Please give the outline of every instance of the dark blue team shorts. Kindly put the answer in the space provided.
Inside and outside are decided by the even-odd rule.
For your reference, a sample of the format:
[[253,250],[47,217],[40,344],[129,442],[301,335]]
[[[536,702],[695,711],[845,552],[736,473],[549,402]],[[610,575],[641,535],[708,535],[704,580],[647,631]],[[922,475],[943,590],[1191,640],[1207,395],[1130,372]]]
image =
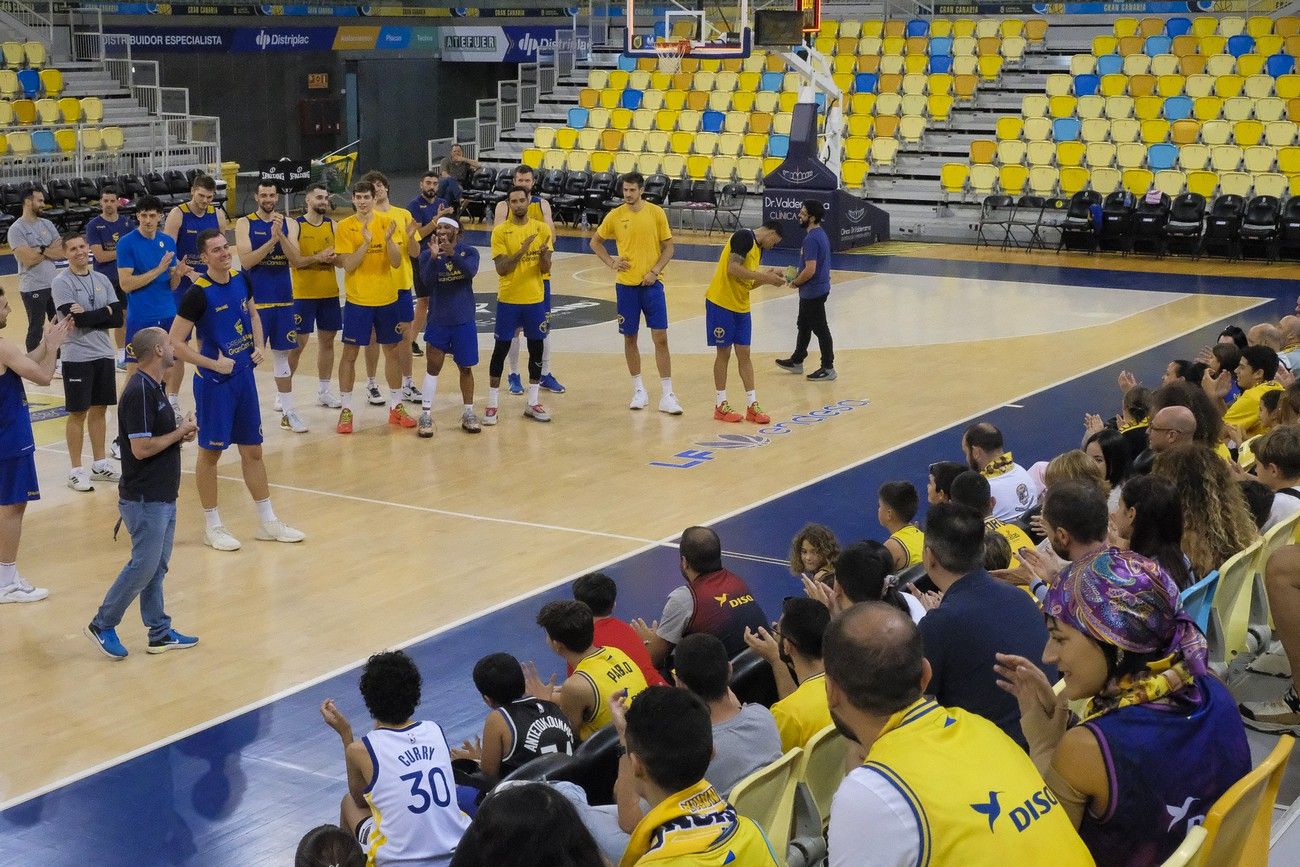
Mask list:
[[706,299],[706,330],[709,345],[715,347],[728,347],[733,345],[750,346],[752,330],[751,313],[740,313],[724,308]]
[[33,451],[0,461],[0,506],[16,505],[40,499],[39,489]]
[[644,315],[647,327],[651,329],[666,329],[668,325],[665,291],[662,282],[657,281],[649,286],[615,284],[616,293],[619,333],[625,335],[636,335],[639,331],[641,316]]
[[342,305],[337,297],[313,299],[295,299],[293,308],[296,332],[300,334],[311,334],[318,326],[322,332],[337,332],[341,330],[343,322]]
[[295,316],[293,305],[257,307],[257,312],[260,317],[264,338],[272,350],[285,351],[297,348]]
[[204,449],[222,451],[232,445],[260,445],[263,441],[260,412],[253,368],[247,367],[223,381],[212,381],[196,374],[193,381],[196,405],[196,419],[198,426],[197,444]]
[[401,340],[401,326],[406,320],[401,319],[400,299],[386,305],[378,306],[361,305],[350,302],[344,305],[343,318],[343,343],[361,346],[369,345],[372,330],[379,344],[394,344]]
[[428,347],[452,355],[455,362],[459,367],[472,367],[478,364],[479,358],[477,327],[474,322],[451,326],[440,325],[428,323],[423,336]]
[[511,341],[517,328],[523,328],[526,339],[544,339],[548,328],[546,301],[529,304],[515,304],[497,301],[495,336],[497,340]]

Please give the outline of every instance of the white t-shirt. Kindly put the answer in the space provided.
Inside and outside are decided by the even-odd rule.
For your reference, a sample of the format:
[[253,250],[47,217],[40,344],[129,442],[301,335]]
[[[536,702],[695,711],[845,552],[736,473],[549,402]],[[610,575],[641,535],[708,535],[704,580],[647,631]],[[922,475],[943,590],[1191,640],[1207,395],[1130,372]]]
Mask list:
[[1037,487],[1029,473],[1020,464],[1012,463],[1009,469],[999,475],[988,478],[991,495],[994,501],[993,516],[1001,521],[1013,522],[1019,519],[1036,505],[1038,500]]
[[1261,529],[1262,532],[1266,532],[1281,521],[1300,510],[1300,498],[1288,492],[1297,492],[1297,488],[1287,488],[1276,491],[1268,518]]
[[830,867],[914,867],[918,863],[920,831],[914,810],[895,788],[878,773],[865,767],[857,767],[843,780],[833,799],[828,840]]

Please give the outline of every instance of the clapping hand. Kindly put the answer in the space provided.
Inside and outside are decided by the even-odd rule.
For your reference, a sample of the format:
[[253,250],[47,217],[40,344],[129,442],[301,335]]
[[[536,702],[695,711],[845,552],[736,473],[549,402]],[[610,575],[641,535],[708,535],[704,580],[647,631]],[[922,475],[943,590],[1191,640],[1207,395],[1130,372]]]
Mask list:
[[1015,554],[1027,568],[1033,577],[1050,584],[1056,578],[1051,560],[1034,548],[1022,548]]
[[1091,436],[1104,428],[1104,423],[1102,419],[1099,415],[1091,413],[1085,413],[1084,419],[1085,435]]
[[774,634],[778,634],[776,624],[773,624],[772,632],[761,626],[752,632],[749,627],[744,628],[743,638],[747,646],[771,664],[775,665],[780,659],[779,643]]
[[826,606],[832,616],[839,613],[841,607],[839,599],[833,587],[819,580],[804,576],[802,582],[806,595]]
[[910,593],[920,602],[927,612],[936,608],[941,604],[943,597],[943,593],[938,591],[922,591],[915,587],[915,585],[909,585],[906,591]]
[[327,725],[338,733],[345,743],[350,743],[352,739],[352,730],[349,722],[342,712],[337,709],[334,699],[326,699],[320,707],[321,714]]
[[648,644],[656,635],[656,631],[658,627],[657,619],[648,625],[642,618],[635,618],[629,623],[638,636],[643,642]]
[[178,427],[178,429],[181,433],[181,438],[182,442],[191,442],[196,438],[197,430],[197,425],[192,412],[187,414]]
[[539,699],[549,701],[553,700],[556,684],[556,678],[553,674],[548,681],[542,682],[534,661],[523,662],[522,668],[525,676],[525,693]]
[[69,317],[62,317],[52,321],[47,321],[43,328],[42,341],[49,351],[57,351],[63,343],[73,327],[73,320]]
[[1135,375],[1128,371],[1121,371],[1117,378],[1118,385],[1122,393],[1127,394],[1127,392],[1139,384]]
[[1223,400],[1231,390],[1232,380],[1231,374],[1225,370],[1221,370],[1217,375],[1207,369],[1201,383],[1203,390],[1212,398]]
[[478,762],[481,760],[482,748],[482,739],[479,735],[472,740],[465,740],[460,748],[450,748],[450,755],[453,760],[467,760]]
[[998,686],[1015,697],[1020,708],[1022,730],[1032,749],[1035,744],[1055,746],[1065,731],[1069,717],[1068,703],[1064,695],[1057,695],[1041,669],[1023,657],[1006,654],[996,654],[995,672]]
[[279,212],[273,212],[271,220],[272,224],[271,238],[278,242],[284,237],[284,227],[285,219],[284,215]]

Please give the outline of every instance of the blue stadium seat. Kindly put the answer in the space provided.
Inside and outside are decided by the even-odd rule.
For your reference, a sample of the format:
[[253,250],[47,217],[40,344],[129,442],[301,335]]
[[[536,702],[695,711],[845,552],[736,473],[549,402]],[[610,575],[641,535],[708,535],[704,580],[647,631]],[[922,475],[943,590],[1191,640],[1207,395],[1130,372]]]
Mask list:
[[929,72],[933,74],[942,73],[951,73],[953,65],[953,57],[949,54],[936,54],[930,56],[929,67]]
[[1177,96],[1166,99],[1163,106],[1163,114],[1166,120],[1172,122],[1190,117],[1192,112],[1193,100],[1186,96]]
[[854,89],[856,93],[874,93],[877,89],[879,77],[877,73],[866,73],[856,73]]
[[1247,34],[1242,33],[1230,37],[1227,42],[1227,53],[1234,57],[1238,57],[1252,52],[1254,47],[1254,39]]
[[762,74],[760,82],[760,90],[778,92],[782,91],[784,84],[784,73],[767,71]]
[[932,38],[929,44],[929,52],[932,58],[937,55],[952,55],[952,46],[953,42],[952,37],[945,36]]
[[718,133],[722,132],[725,120],[725,113],[714,110],[706,110],[701,117],[701,131]]
[[1054,140],[1058,142],[1067,141],[1076,141],[1080,139],[1081,123],[1079,119],[1072,117],[1066,118],[1058,118],[1053,121],[1052,127]]
[[1172,38],[1167,35],[1154,35],[1148,37],[1144,45],[1144,50],[1146,55],[1152,57],[1161,54],[1167,54],[1171,53],[1172,47]]
[[29,99],[36,99],[40,96],[41,90],[41,84],[38,71],[34,69],[22,69],[17,72],[17,79],[25,97]]
[[1268,74],[1276,78],[1282,75],[1289,74],[1293,72],[1295,68],[1295,58],[1289,54],[1279,53],[1269,57],[1266,62],[1266,70]]
[[1149,146],[1147,158],[1148,167],[1152,172],[1164,170],[1173,168],[1177,160],[1179,148],[1175,145],[1167,143],[1162,143]]
[[768,152],[769,156],[783,158],[787,156],[789,147],[789,135],[775,134],[769,137],[768,146]]
[[663,37],[667,35],[667,23],[662,21],[656,23],[653,30],[653,35],[657,37]]
[[640,107],[643,97],[643,91],[634,89],[625,89],[622,94],[620,100],[621,107],[634,111]]
[[1100,80],[1099,76],[1094,74],[1082,74],[1074,77],[1074,96],[1079,97],[1094,95],[1098,92],[1099,88]]
[[32,133],[32,139],[33,151],[38,154],[56,154],[59,150],[56,140],[52,131],[45,129],[37,130]]
[[1111,74],[1118,74],[1123,72],[1124,58],[1117,54],[1108,54],[1100,56],[1097,60],[1096,73],[1100,76]]
[[926,37],[929,33],[929,22],[924,19],[913,19],[908,21],[905,32],[906,37]]
[[589,109],[579,107],[569,108],[568,115],[568,126],[577,129],[582,129],[587,126],[589,117]]
[[1191,32],[1191,20],[1185,17],[1172,17],[1166,20],[1165,27],[1165,32],[1171,39],[1179,36],[1186,35]]
[[617,61],[617,68],[624,71],[631,72],[637,69],[638,58],[625,54],[620,54]]

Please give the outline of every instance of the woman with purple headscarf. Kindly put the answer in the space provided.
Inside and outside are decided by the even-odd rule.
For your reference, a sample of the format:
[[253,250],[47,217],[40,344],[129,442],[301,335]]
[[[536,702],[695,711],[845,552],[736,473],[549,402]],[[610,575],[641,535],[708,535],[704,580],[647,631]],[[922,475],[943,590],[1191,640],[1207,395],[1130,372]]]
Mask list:
[[[1161,864],[1180,843],[1190,827],[1201,822],[1212,803],[1252,767],[1244,731],[1234,700],[1223,684],[1207,671],[1205,638],[1180,606],[1177,586],[1157,563],[1132,552],[1109,548],[1069,565],[1049,590],[1043,607],[1050,635],[1042,660],[1058,667],[1065,685],[1059,696],[1038,667],[1023,657],[998,654],[999,686],[1018,697],[1022,728],[1036,765],[1073,820],[1098,864],[1142,867]],[[1068,702],[1086,701],[1083,718],[1072,725]]]

